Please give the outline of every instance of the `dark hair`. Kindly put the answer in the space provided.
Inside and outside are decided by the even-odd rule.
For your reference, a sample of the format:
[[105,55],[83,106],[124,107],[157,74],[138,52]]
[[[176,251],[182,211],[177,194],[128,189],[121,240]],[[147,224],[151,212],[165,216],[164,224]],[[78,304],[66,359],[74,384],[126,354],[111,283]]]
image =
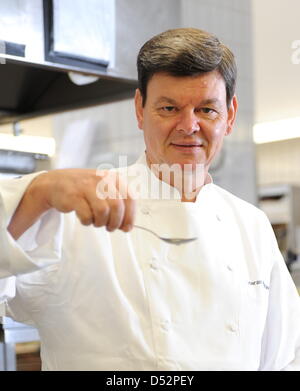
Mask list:
[[166,31],[153,37],[142,46],[139,52],[137,60],[138,84],[143,100],[143,106],[146,102],[147,92],[147,84],[155,73],[162,72],[175,76],[194,76],[215,70],[217,70],[224,79],[226,87],[226,96],[227,106],[228,108],[234,94],[236,81],[237,71],[234,56],[230,49],[219,41],[217,37],[205,31],[193,28],[180,28]]

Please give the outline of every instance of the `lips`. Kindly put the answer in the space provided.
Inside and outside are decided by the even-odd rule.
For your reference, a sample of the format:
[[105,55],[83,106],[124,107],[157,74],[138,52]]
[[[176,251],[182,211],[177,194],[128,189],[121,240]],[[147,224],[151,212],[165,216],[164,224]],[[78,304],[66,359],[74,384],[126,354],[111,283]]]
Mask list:
[[175,144],[173,143],[172,145],[183,147],[199,147],[202,145],[196,144]]
[[179,147],[184,147],[188,148],[195,147],[202,147],[203,145],[204,144],[187,143],[189,144],[185,143],[171,143],[171,145]]

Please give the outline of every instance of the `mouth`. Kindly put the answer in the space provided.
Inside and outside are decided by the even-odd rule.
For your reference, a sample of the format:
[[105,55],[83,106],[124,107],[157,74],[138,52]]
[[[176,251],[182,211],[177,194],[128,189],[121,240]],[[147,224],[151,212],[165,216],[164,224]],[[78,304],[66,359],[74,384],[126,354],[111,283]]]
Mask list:
[[176,151],[182,155],[189,156],[189,157],[194,156],[194,157],[198,156],[201,151],[203,150],[204,146],[204,144],[196,143],[171,143],[171,147],[172,147],[174,151]]
[[171,146],[182,151],[198,151],[199,149],[204,147],[204,144],[202,143],[171,143]]
[[178,147],[190,148],[199,147],[199,148],[203,146],[203,144],[186,144],[172,143],[171,145]]

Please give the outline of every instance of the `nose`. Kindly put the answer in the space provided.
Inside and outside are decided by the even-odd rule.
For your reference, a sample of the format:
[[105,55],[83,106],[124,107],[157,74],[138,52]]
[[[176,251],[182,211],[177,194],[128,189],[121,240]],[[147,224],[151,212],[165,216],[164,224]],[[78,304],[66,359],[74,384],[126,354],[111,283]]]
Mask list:
[[189,135],[194,133],[200,130],[199,118],[197,116],[193,110],[186,110],[188,111],[183,111],[180,116],[176,126],[176,130],[184,132]]

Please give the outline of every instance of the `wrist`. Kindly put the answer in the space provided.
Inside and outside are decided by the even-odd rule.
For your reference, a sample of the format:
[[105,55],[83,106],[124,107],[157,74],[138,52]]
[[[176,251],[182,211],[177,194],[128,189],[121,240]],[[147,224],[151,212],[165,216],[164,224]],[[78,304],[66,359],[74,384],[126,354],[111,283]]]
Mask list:
[[30,183],[24,196],[24,201],[28,200],[29,202],[34,203],[36,212],[39,214],[41,214],[50,209],[51,207],[48,197],[49,196],[48,183],[48,172],[43,172],[35,177]]

